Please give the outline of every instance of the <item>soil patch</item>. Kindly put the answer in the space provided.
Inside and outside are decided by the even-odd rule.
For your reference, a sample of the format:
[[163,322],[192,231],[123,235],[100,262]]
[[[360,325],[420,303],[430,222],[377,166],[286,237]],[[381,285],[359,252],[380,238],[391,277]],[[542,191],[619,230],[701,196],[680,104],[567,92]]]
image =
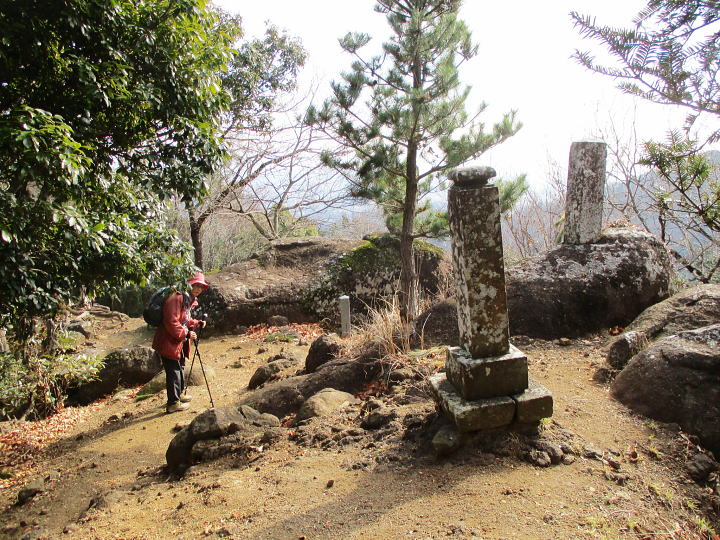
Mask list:
[[[269,444],[195,465],[178,481],[164,473],[165,451],[177,428],[211,406],[205,386],[190,388],[194,396],[189,412],[164,415],[164,394],[137,402],[129,391],[87,407],[63,411],[35,445],[11,448],[18,460],[1,463],[6,477],[0,485],[0,538],[179,538],[405,538],[707,538],[717,519],[717,481],[714,474],[699,483],[692,481],[684,464],[700,451],[694,440],[671,425],[660,425],[635,415],[609,397],[607,386],[593,381],[593,372],[603,363],[606,335],[558,343],[528,340],[517,346],[528,354],[531,375],[554,393],[555,415],[534,434],[499,431],[471,435],[460,450],[441,460],[432,455],[430,440],[442,424],[422,380],[399,377],[369,387],[336,415],[296,426],[286,417],[281,437]],[[217,377],[209,383],[217,407],[238,402],[255,370],[282,351],[303,359],[319,327],[293,325],[302,338],[288,342],[275,340],[276,329],[254,328],[249,334],[211,338],[200,343],[202,361],[216,370]],[[151,334],[138,319],[109,323],[93,341],[98,350],[150,342]],[[5,450],[42,424],[6,424],[0,436]],[[543,444],[563,448],[563,460],[555,464],[536,459]],[[394,412],[377,425],[364,423],[371,408]],[[443,357],[435,353],[413,355],[412,362],[438,365]],[[23,505],[15,504],[21,487],[36,488]]]

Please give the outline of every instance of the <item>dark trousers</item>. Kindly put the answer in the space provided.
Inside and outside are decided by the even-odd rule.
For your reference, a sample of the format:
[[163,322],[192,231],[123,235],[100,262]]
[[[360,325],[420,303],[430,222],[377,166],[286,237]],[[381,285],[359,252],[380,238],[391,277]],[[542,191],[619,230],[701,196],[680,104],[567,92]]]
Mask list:
[[166,376],[167,405],[171,405],[179,401],[181,393],[183,392],[185,387],[184,374],[185,359],[184,355],[181,355],[180,361],[163,357],[161,357]]

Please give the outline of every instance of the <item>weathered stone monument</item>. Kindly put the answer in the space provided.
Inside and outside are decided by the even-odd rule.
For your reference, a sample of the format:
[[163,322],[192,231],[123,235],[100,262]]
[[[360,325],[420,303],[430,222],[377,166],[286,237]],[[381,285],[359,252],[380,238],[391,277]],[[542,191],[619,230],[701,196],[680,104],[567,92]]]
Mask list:
[[343,295],[338,298],[339,302],[341,325],[341,336],[344,337],[348,336],[350,332],[350,299],[348,295]]
[[496,173],[489,166],[452,170],[448,177],[455,183],[448,192],[448,208],[452,240],[452,252],[458,303],[458,322],[461,346],[448,348],[445,372],[431,376],[430,382],[440,407],[452,418],[458,430],[464,432],[501,427],[514,423],[532,424],[552,415],[553,400],[549,391],[529,377],[526,356],[509,342],[508,317],[501,231],[498,187],[487,183]]
[[572,143],[569,158],[566,204],[563,243],[572,245],[593,243],[601,237],[603,204],[606,170],[607,146],[604,142],[593,142],[583,141]]

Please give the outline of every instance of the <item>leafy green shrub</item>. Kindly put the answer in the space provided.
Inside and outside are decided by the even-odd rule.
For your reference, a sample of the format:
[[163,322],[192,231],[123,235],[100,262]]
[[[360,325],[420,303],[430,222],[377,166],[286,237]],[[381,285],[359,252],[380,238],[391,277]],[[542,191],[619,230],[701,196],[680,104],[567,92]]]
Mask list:
[[0,417],[4,419],[11,418],[14,414],[22,409],[23,403],[28,402],[24,397],[27,393],[24,384],[26,371],[20,360],[15,355],[4,353],[0,355]]
[[8,419],[23,416],[30,419],[37,419],[51,415],[63,405],[67,390],[70,386],[93,380],[102,366],[102,360],[98,355],[80,355],[32,356],[24,359],[19,355],[4,353],[0,355],[0,419]]

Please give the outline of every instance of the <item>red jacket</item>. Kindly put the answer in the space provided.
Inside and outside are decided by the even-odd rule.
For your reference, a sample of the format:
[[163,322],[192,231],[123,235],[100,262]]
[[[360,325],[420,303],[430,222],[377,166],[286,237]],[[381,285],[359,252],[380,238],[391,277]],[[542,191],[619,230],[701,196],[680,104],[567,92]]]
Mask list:
[[152,348],[163,357],[180,361],[182,349],[188,358],[190,345],[185,339],[191,330],[197,326],[199,321],[191,318],[190,311],[198,305],[197,299],[193,297],[190,306],[183,306],[183,294],[176,292],[165,300],[163,306],[163,324],[157,328],[153,339]]

